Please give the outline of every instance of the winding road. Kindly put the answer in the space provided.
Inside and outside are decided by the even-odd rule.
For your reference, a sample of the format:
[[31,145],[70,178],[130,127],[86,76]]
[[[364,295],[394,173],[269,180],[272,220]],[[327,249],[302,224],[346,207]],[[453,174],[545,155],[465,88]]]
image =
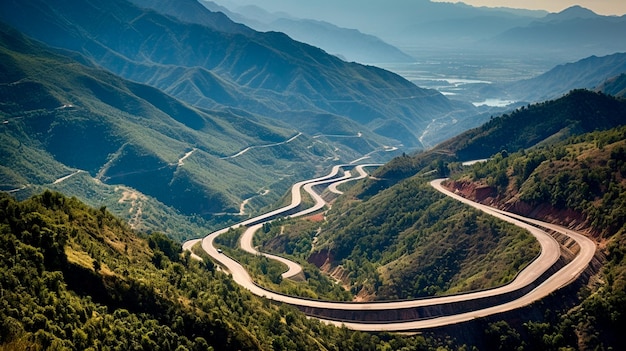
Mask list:
[[262,145],[251,146],[247,147],[233,155],[229,156],[222,157],[219,159],[231,159],[236,158],[240,156],[253,149],[261,148],[265,148],[272,147],[289,143],[293,141],[297,138],[303,134],[299,132],[294,136],[285,141],[281,142],[274,143]]
[[[292,202],[287,206],[212,233],[204,238],[188,241],[183,244],[183,250],[190,250],[195,245],[201,242],[201,247],[230,274],[235,281],[256,295],[305,309],[345,311],[370,311],[375,312],[406,309],[460,303],[514,293],[534,283],[559,260],[561,249],[559,244],[546,230],[562,233],[575,241],[581,247],[576,256],[564,266],[524,295],[502,303],[473,310],[425,319],[401,321],[388,321],[332,320],[316,317],[328,323],[363,331],[410,331],[453,324],[508,311],[529,305],[572,282],[586,269],[595,253],[596,244],[584,235],[559,226],[527,218],[483,205],[464,198],[446,189],[441,185],[442,179],[432,181],[430,185],[444,194],[494,216],[528,230],[537,239],[541,246],[541,254],[524,269],[508,284],[496,288],[468,293],[428,298],[387,302],[340,302],[313,300],[285,295],[268,290],[256,285],[244,267],[216,249],[213,244],[214,239],[231,228],[243,226],[249,227],[241,239],[242,248],[250,253],[259,254],[252,246],[252,238],[255,232],[265,222],[281,216],[297,217],[317,211],[326,205],[322,197],[313,190],[313,186],[330,183],[337,183],[361,178],[367,175],[363,169],[368,164],[354,167],[360,174],[353,179],[348,171],[342,177],[337,177],[341,166],[335,166],[328,175],[296,183],[292,187]],[[282,277],[290,277],[299,273],[301,268],[287,259],[267,254],[263,254],[271,258],[279,260],[289,267]],[[301,203],[301,188],[308,192],[315,201],[315,205],[290,215]]]

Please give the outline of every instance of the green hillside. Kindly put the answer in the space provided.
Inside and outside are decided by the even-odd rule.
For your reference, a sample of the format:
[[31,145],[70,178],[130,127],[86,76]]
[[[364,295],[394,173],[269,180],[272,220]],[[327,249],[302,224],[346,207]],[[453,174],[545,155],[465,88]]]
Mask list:
[[[539,246],[529,234],[511,225],[495,220],[489,216],[450,199],[434,190],[428,183],[431,178],[416,177],[400,183],[364,201],[347,195],[338,199],[326,217],[326,221],[308,230],[298,223],[273,225],[269,233],[260,236],[265,251],[276,251],[307,259],[343,283],[357,298],[365,300],[383,300],[406,299],[485,289],[505,284],[514,278],[517,273],[539,253]],[[315,240],[311,236],[304,233],[315,233]],[[279,244],[289,238],[288,242]]]
[[[602,269],[590,279],[583,279],[583,283],[562,298],[571,301],[555,315],[544,314],[543,318],[518,324],[502,321],[494,324],[489,340],[494,342],[505,335],[517,335],[517,342],[525,341],[528,349],[619,349],[625,340],[620,326],[626,321],[626,261],[624,261],[626,225],[626,126],[613,129],[594,132],[570,138],[565,141],[531,150],[509,154],[505,157],[498,155],[491,161],[474,165],[470,170],[454,176],[448,187],[457,189],[468,197],[475,197],[474,188],[487,186],[492,189],[491,196],[478,200],[507,210],[531,216],[586,232],[598,242],[598,258],[602,263]],[[538,307],[544,309],[553,307],[548,306]]]

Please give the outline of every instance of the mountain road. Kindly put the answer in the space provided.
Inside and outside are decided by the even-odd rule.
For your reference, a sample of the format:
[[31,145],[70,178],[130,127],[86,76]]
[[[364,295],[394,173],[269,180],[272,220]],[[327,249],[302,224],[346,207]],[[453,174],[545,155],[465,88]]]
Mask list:
[[[316,202],[314,206],[291,215],[290,217],[302,216],[322,209],[327,203],[312,189],[316,185],[344,182],[352,175],[347,171],[343,177],[337,177],[341,166],[335,166],[328,175],[294,184],[292,188],[292,203],[284,207],[207,235],[205,238],[192,240],[183,244],[183,250],[189,250],[201,241],[202,248],[229,273],[234,281],[256,295],[304,309],[314,309],[344,311],[384,311],[459,303],[511,293],[524,288],[535,282],[557,262],[561,254],[561,246],[546,230],[555,231],[572,238],[581,248],[573,259],[527,293],[510,301],[468,311],[419,320],[393,321],[330,320],[323,317],[316,317],[328,323],[363,331],[412,331],[462,322],[523,307],[544,297],[570,283],[586,269],[595,253],[596,244],[584,235],[565,228],[492,208],[464,198],[444,188],[441,179],[430,182],[433,187],[444,194],[494,216],[528,230],[540,243],[541,253],[509,283],[496,288],[460,294],[410,300],[383,302],[342,302],[315,300],[286,295],[262,288],[255,283],[244,267],[215,248],[213,243],[215,238],[229,229],[244,226],[249,226],[241,240],[242,248],[249,252],[259,254],[252,246],[252,238],[255,232],[263,223],[294,210],[301,202],[301,188],[310,194]],[[272,255],[267,257],[280,260],[290,268],[282,277],[290,277],[300,272],[300,265],[284,262],[290,260]],[[358,168],[359,176],[351,179],[364,177],[363,165]]]

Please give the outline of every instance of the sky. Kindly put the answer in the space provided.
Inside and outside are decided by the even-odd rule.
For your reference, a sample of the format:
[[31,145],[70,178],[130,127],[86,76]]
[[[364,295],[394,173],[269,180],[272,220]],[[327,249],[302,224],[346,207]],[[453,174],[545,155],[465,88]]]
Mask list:
[[550,12],[559,12],[571,6],[578,5],[589,9],[599,14],[606,15],[616,15],[620,16],[626,14],[626,0],[465,0],[461,1],[455,0],[435,0],[441,2],[463,2],[469,5],[476,6],[501,7],[506,7],[549,11]]

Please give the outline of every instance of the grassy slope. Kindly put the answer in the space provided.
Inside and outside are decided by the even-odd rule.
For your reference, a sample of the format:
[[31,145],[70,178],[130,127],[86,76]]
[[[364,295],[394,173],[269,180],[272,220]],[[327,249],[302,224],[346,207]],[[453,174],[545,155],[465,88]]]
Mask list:
[[[93,177],[108,184],[131,187],[187,216],[239,211],[239,202],[266,189],[271,191],[265,196],[256,196],[248,211],[258,210],[279,198],[292,182],[311,176],[316,171],[304,165],[320,164],[323,169],[326,161],[336,156],[358,157],[359,152],[347,148],[337,152],[327,140],[306,138],[303,134],[291,143],[269,148],[253,149],[236,159],[224,159],[252,145],[276,144],[295,136],[295,131],[268,124],[261,118],[239,111],[209,111],[193,108],[151,87],[130,82],[91,66],[80,56],[50,49],[5,26],[0,30],[2,65],[0,89],[7,98],[0,103],[0,114],[7,123],[2,125],[2,163],[0,181],[3,190],[12,190],[24,187],[48,186],[56,180],[77,170],[84,170]],[[178,160],[192,150],[196,150],[179,167]],[[79,195],[84,193],[65,187],[69,194]],[[84,200],[95,203],[104,196]],[[168,228],[151,227],[162,231]]]

